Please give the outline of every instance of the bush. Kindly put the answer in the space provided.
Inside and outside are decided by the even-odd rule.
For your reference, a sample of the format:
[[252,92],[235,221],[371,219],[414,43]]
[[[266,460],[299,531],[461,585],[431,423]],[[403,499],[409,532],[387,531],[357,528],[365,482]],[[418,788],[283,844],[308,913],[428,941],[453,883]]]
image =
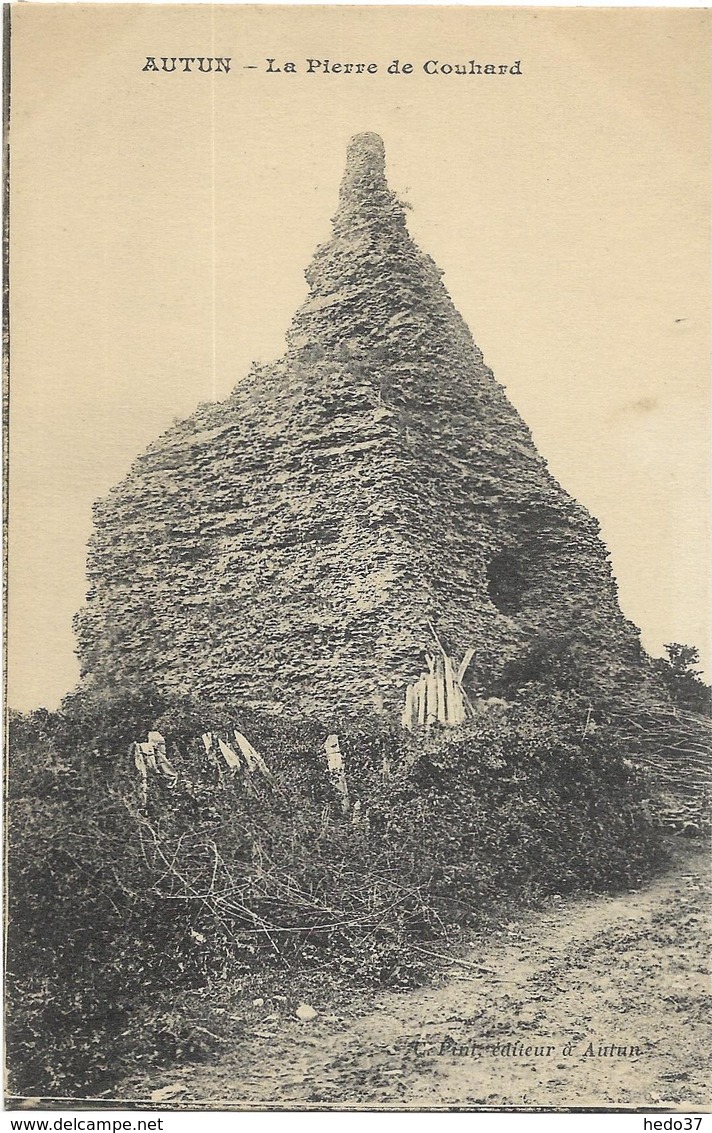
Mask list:
[[674,705],[680,708],[709,715],[712,714],[712,689],[702,681],[701,676],[699,651],[696,647],[669,642],[665,647],[667,658],[656,658],[652,663],[668,692]]
[[[224,980],[289,982],[338,969],[351,987],[411,986],[427,976],[427,942],[483,923],[506,901],[581,889],[604,890],[637,885],[661,860],[660,840],[645,815],[644,785],[605,725],[588,732],[585,709],[560,697],[496,710],[460,728],[415,737],[379,722],[292,722],[230,707],[220,711],[187,701],[169,703],[149,693],[137,700],[69,700],[61,713],[14,717],[11,726],[9,804],[8,1058],[14,1093],[63,1095],[107,1089],[138,1057],[149,1063],[203,1055],[206,1045],[176,1024],[175,999]],[[268,762],[274,779],[209,763],[199,733],[237,724]],[[145,805],[128,747],[154,726],[163,732],[179,779],[174,788],[154,774]],[[339,734],[352,807],[344,816],[320,749],[329,730]]]

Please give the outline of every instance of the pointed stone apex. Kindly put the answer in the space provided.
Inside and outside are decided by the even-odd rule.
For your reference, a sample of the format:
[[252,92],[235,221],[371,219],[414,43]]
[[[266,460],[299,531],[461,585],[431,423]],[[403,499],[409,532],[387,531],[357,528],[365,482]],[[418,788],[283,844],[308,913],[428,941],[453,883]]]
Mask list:
[[376,175],[383,175],[385,167],[385,147],[382,139],[378,134],[371,132],[365,132],[353,136],[350,141],[347,152],[347,172],[349,167],[358,166]]
[[346,165],[340,192],[342,202],[354,196],[359,196],[366,192],[386,188],[385,169],[385,148],[381,137],[374,133],[365,132],[352,137],[347,150]]
[[360,229],[386,224],[405,229],[405,218],[402,206],[388,186],[385,174],[385,147],[380,135],[365,131],[352,137],[347,150],[346,165],[340,189],[339,207],[334,220],[335,235],[346,234],[351,236]]

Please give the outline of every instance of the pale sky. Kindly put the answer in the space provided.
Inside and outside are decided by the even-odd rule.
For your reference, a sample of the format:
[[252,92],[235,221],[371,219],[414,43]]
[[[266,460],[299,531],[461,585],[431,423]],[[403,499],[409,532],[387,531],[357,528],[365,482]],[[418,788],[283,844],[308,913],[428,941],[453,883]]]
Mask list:
[[[286,8],[281,7],[18,5],[12,11],[9,705],[55,707],[78,677],[70,619],[85,598],[84,566],[92,503],[125,475],[133,459],[176,418],[188,415],[200,401],[225,397],[255,361],[279,357],[290,317],[307,292],[302,272],[329,231],[349,136],[368,129],[384,137],[390,186],[413,206],[408,227],[444,272],[445,284],[557,479],[600,520],[620,589],[620,604],[654,654],[670,639],[700,646],[709,668],[709,389],[710,11],[689,9]],[[229,75],[143,73],[146,56],[230,56]],[[467,62],[521,63],[521,76],[426,76],[423,61]],[[306,74],[306,58],[379,63],[376,76]],[[266,75],[266,58],[297,61],[298,74]],[[410,76],[386,73],[394,58],[415,64]]]

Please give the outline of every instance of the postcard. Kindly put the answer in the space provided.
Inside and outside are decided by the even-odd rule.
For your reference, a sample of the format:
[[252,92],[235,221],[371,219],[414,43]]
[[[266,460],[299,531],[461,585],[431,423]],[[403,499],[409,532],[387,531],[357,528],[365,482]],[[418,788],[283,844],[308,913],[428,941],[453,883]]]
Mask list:
[[702,1115],[709,1107],[705,1006],[711,710],[709,681],[710,11],[702,9],[15,3],[5,7],[5,382],[7,775],[5,1028],[8,1108],[61,1109],[593,1112]]

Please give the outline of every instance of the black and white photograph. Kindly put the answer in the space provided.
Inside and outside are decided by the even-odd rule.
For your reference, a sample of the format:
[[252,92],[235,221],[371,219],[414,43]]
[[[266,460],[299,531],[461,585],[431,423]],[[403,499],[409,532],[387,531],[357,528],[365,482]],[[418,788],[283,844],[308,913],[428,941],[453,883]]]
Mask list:
[[16,3],[5,6],[5,430],[6,664],[4,1049],[6,1110],[297,1111],[692,1114],[709,1113],[710,547],[710,13],[709,9]]

